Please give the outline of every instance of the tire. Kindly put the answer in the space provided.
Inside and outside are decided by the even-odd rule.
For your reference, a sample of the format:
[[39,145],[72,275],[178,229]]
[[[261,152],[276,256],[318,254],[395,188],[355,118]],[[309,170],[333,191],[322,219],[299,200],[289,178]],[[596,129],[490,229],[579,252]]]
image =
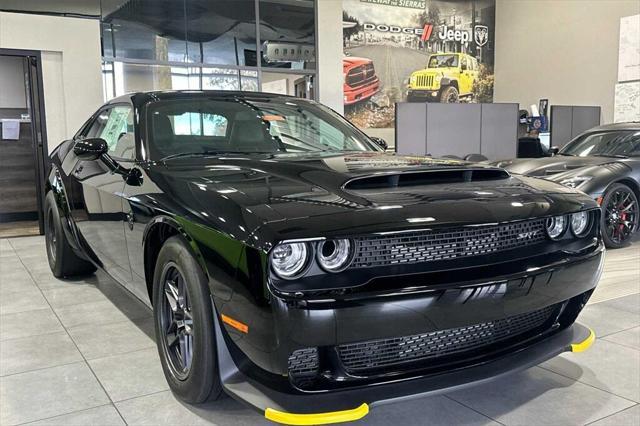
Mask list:
[[200,266],[181,237],[174,236],[166,240],[159,253],[154,273],[153,290],[153,306],[157,347],[166,379],[173,393],[184,401],[195,404],[218,399],[223,395],[217,363],[213,310],[207,280]]
[[632,235],[638,230],[640,212],[638,204],[638,198],[632,189],[624,184],[616,183],[606,190],[602,202],[601,233],[604,241],[607,248],[621,248],[626,246],[630,243]]
[[459,100],[459,94],[457,89],[453,86],[447,86],[447,87],[443,89],[440,95],[440,102],[443,103],[457,103]]
[[63,229],[60,214],[58,209],[53,191],[49,191],[45,199],[44,217],[46,250],[50,268],[54,276],[59,278],[90,274],[96,271],[96,267],[90,262],[79,257],[73,250],[69,244]]

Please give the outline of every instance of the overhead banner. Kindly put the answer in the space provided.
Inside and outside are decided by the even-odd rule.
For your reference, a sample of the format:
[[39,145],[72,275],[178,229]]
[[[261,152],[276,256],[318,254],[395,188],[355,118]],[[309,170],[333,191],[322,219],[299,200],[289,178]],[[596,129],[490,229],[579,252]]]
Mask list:
[[394,128],[396,102],[493,102],[495,0],[465,0],[455,1],[421,0],[343,0],[343,30],[344,52],[343,62],[345,115],[360,128]]

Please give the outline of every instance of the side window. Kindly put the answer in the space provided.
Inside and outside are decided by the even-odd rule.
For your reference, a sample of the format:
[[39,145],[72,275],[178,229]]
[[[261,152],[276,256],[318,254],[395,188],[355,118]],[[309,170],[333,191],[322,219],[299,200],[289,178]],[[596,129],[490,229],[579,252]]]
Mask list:
[[133,112],[131,106],[119,105],[101,111],[95,120],[89,127],[84,136],[88,138],[101,138],[105,140],[109,148],[108,152],[112,157],[123,160],[131,160],[135,158],[135,140],[133,120]]

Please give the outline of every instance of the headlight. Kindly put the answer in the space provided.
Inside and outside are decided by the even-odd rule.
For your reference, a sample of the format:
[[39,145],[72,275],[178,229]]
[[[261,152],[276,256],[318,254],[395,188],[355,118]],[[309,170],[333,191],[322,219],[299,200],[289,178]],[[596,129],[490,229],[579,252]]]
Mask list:
[[559,239],[563,234],[566,228],[566,220],[565,216],[557,216],[546,219],[546,228],[548,236],[553,240]]
[[571,178],[562,180],[560,183],[563,185],[573,188],[578,188],[578,187],[592,179],[592,177],[590,176],[579,176]]
[[576,213],[571,215],[571,229],[573,233],[576,237],[581,237],[585,235],[588,230],[590,221],[590,217],[589,212],[584,211]]
[[322,268],[329,272],[339,272],[345,269],[349,264],[352,257],[351,242],[347,239],[340,239],[336,240],[327,240],[319,242],[317,248],[317,258],[318,262]]
[[443,76],[441,75],[436,75],[435,78],[435,82],[440,82],[442,80]]
[[280,277],[284,279],[294,279],[304,270],[308,262],[309,250],[306,243],[286,243],[277,245],[272,251],[271,256],[271,265],[275,273]]
[[417,77],[414,75],[413,74],[410,78],[410,84],[412,84],[412,85],[416,83],[416,81]]

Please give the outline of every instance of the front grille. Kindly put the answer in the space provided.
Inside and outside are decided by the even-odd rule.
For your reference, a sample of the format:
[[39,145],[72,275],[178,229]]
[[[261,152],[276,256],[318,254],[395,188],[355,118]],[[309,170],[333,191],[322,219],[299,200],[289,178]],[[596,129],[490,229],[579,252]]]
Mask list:
[[366,64],[354,68],[348,71],[346,81],[348,86],[353,87],[357,87],[371,82],[376,79],[375,70],[373,64]]
[[416,82],[418,87],[426,87],[431,88],[433,85],[434,76],[432,75],[418,75],[417,78]]
[[429,360],[436,362],[444,357],[455,355],[483,348],[498,342],[538,329],[548,321],[552,315],[557,315],[560,305],[554,305],[528,313],[462,327],[435,331],[423,334],[357,343],[341,345],[337,347],[339,357],[347,372],[361,374],[368,371],[412,362]]
[[464,257],[483,255],[523,247],[537,243],[546,239],[544,218],[534,220],[487,226],[456,228],[410,232],[398,234],[355,238],[356,253],[351,267],[371,267],[416,262],[424,262],[446,260]]
[[319,372],[319,360],[317,348],[306,348],[293,351],[288,359],[288,370],[291,380],[300,387],[304,387],[315,380]]

